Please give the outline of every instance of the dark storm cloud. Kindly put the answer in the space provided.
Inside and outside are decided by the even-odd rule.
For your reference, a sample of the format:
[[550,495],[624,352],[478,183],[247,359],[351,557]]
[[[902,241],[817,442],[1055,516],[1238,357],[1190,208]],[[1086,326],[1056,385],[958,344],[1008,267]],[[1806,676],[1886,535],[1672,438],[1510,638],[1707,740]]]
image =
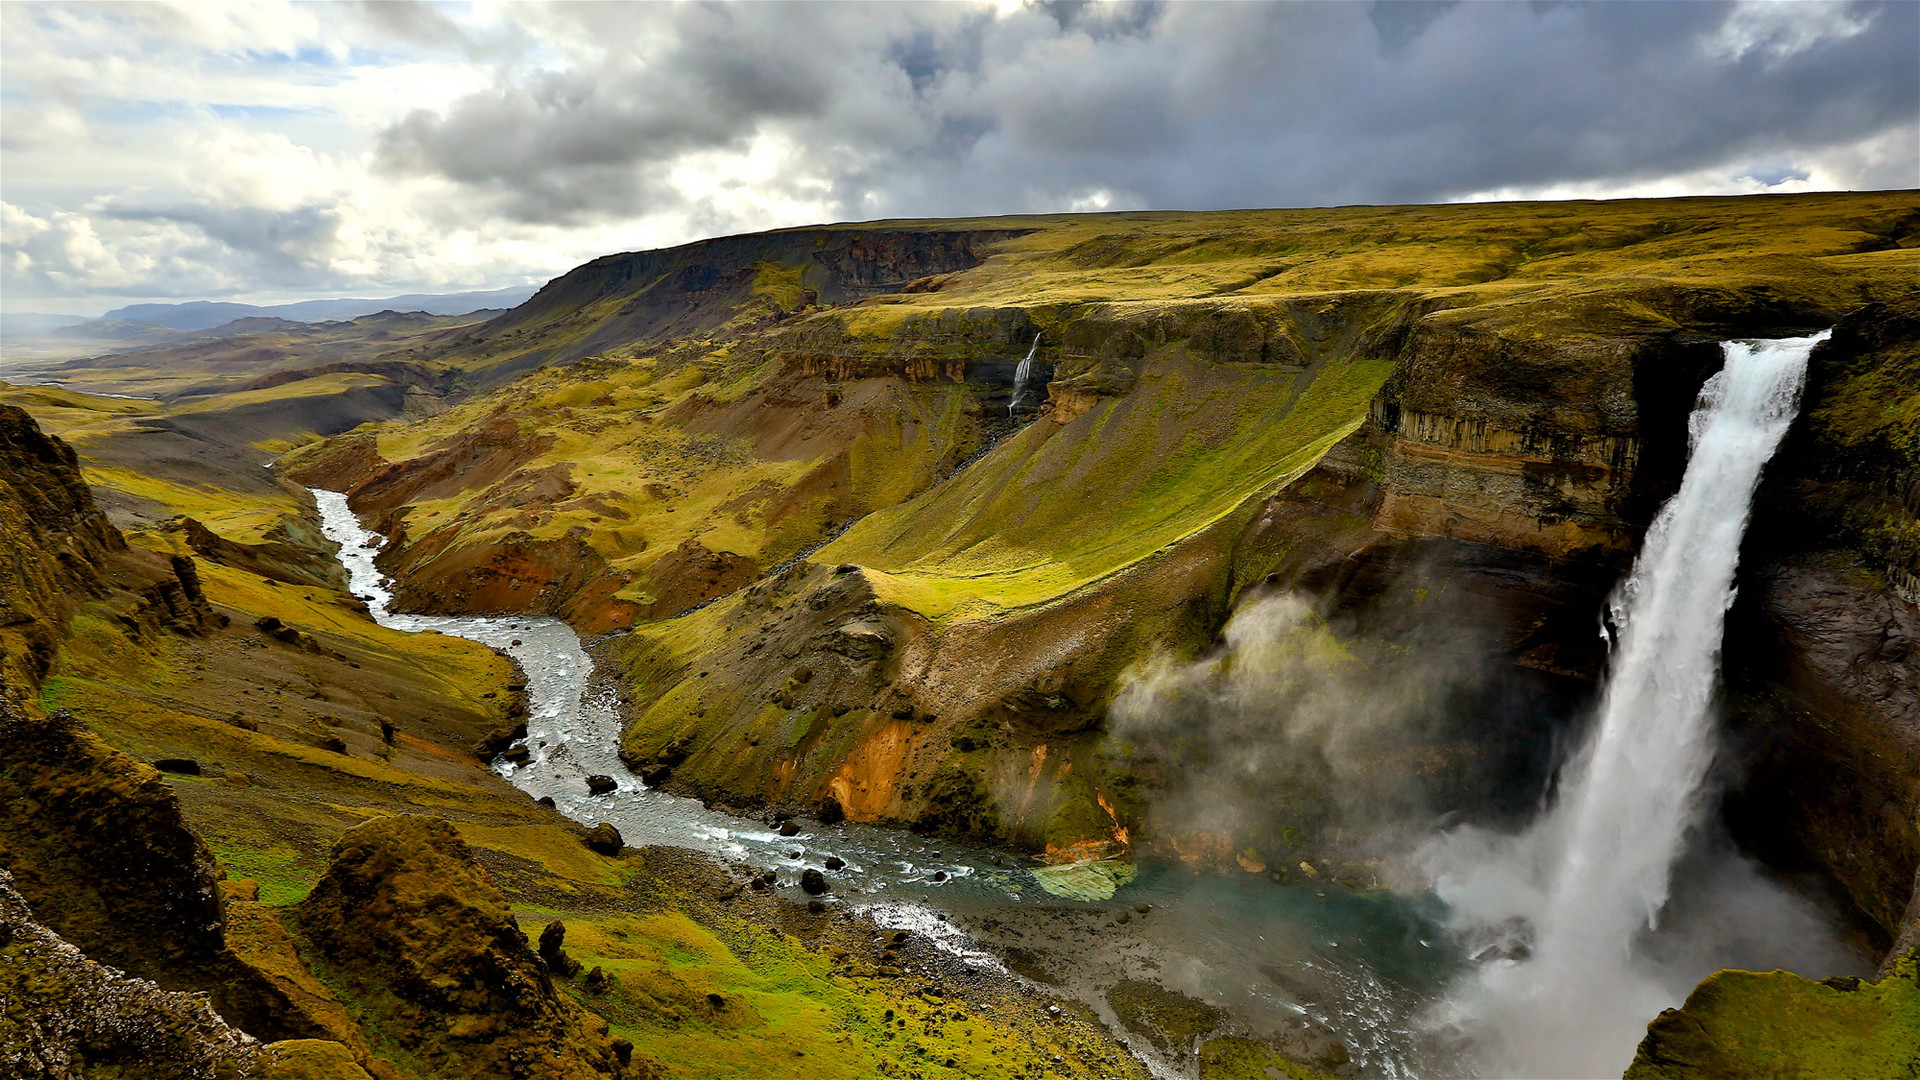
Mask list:
[[[785,182],[827,185],[841,214],[857,216],[1056,210],[1083,203],[1186,208],[1439,200],[1494,189],[1650,179],[1725,164],[1737,175],[1792,175],[1807,155],[1920,122],[1920,5],[1654,3],[1039,5],[1000,19],[981,9],[920,5],[545,9],[578,43],[563,62],[513,73],[442,112],[415,112],[383,134],[381,158],[392,169],[440,174],[499,197],[503,211],[522,220],[581,222],[700,205],[704,194],[668,177],[692,153],[737,150],[773,136],[794,145]],[[1912,162],[1895,159],[1871,179],[1888,187],[1917,183]]]

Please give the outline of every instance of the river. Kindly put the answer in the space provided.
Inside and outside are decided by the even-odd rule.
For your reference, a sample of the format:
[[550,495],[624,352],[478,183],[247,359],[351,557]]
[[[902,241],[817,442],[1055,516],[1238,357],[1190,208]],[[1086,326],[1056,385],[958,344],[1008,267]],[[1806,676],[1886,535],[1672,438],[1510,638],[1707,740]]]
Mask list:
[[[777,874],[778,887],[797,897],[803,871],[821,868],[833,885],[833,902],[846,904],[885,927],[913,930],[971,963],[1005,972],[1001,955],[1026,957],[1021,970],[1088,1004],[1125,1038],[1103,991],[1123,979],[1145,978],[1227,1010],[1234,1030],[1274,1040],[1300,1054],[1345,1056],[1359,1076],[1402,1077],[1429,1071],[1435,1060],[1414,1022],[1463,962],[1443,938],[1436,904],[1378,890],[1350,891],[1331,884],[1277,885],[1260,876],[1200,873],[1179,864],[1152,862],[1056,870],[1020,857],[854,822],[829,827],[803,820],[800,834],[787,838],[766,822],[715,811],[698,801],[647,788],[617,757],[621,724],[610,695],[593,690],[593,662],[577,634],[561,620],[541,615],[441,616],[395,612],[390,584],[374,563],[385,539],[364,528],[341,493],[310,488],[355,595],[364,599],[377,624],[409,632],[434,631],[477,641],[510,656],[526,675],[528,701],[527,762],[496,761],[496,771],[532,798],[551,797],[560,813],[584,825],[611,822],[630,846],[665,845],[690,848]],[[1129,1039],[1136,1052],[1161,1076],[1184,1075],[1191,1063],[1165,1060],[1139,1039]],[[619,786],[610,795],[589,795],[584,779],[593,773],[613,777]],[[846,866],[826,871],[829,857]]]

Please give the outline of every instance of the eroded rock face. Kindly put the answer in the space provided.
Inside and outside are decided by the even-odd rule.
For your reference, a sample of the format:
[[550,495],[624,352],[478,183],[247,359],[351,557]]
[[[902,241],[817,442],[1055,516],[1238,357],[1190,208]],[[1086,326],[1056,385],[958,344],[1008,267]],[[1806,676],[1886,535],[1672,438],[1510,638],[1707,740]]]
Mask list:
[[316,947],[327,974],[355,988],[364,1005],[358,1017],[373,1042],[390,1047],[397,1065],[426,1077],[584,1080],[617,1072],[619,1067],[603,1023],[559,994],[501,896],[451,824],[441,818],[401,816],[375,820],[352,829],[336,844],[331,867],[297,910],[297,922]]
[[125,542],[94,503],[91,491],[81,478],[75,453],[63,440],[44,434],[29,414],[12,405],[0,405],[0,694],[21,694],[44,678],[74,605],[85,596],[97,594],[104,588],[103,567],[108,554],[125,548]]
[[1920,598],[1912,586],[1920,567],[1920,419],[1920,303],[1870,305],[1840,321],[1829,342],[1813,351],[1803,409],[1761,487],[1748,535],[1736,608],[1730,615],[1726,657],[1731,704],[1729,721],[1740,778],[1728,796],[1729,813],[1743,842],[1778,863],[1815,870],[1833,878],[1874,931],[1879,946],[1920,938],[1920,898],[1914,894],[1920,851]]
[[156,769],[114,751],[66,711],[40,717],[0,703],[0,799],[10,810],[0,821],[0,856],[14,870],[14,884],[47,924],[100,960],[145,976],[165,979],[205,965],[223,950],[223,922],[212,857],[203,843],[187,829],[175,794]]
[[224,1022],[202,995],[169,991],[92,959],[37,920],[24,897],[12,887],[12,874],[0,869],[0,1002],[0,1073],[25,1080],[80,1080],[116,1070],[157,1080],[228,1080],[250,1074],[263,1057],[257,1040]]

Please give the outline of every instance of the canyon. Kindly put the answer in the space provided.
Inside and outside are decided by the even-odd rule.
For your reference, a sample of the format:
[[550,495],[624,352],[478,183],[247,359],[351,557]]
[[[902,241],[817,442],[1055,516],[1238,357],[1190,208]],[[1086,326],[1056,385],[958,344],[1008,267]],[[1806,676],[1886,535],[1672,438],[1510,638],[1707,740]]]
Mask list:
[[[1689,464],[1688,419],[1728,340],[1831,335],[1811,351],[1799,410],[1756,490],[1726,619],[1711,771],[1695,849],[1730,851],[1818,909],[1857,970],[1716,974],[1654,1023],[1628,1076],[1721,1076],[1800,1049],[1770,1033],[1789,1012],[1830,1067],[1898,1070],[1920,936],[1920,583],[1920,201],[1896,192],[1643,201],[1049,216],[800,228],[594,260],[491,318],[373,315],[296,343],[243,336],[69,363],[0,389],[4,420],[7,780],[43,810],[10,818],[0,851],[37,928],[151,986],[128,994],[158,1016],[185,1007],[158,995],[201,989],[219,1016],[171,1039],[260,1076],[305,1054],[376,1076],[682,1074],[724,1046],[730,1075],[776,1075],[765,1054],[858,1052],[846,1075],[996,1074],[1381,1075],[1388,1060],[1347,1032],[1262,1022],[1233,996],[1138,965],[1048,1007],[1066,957],[978,908],[949,911],[1001,965],[971,969],[924,931],[885,956],[892,929],[748,867],[661,846],[593,851],[584,823],[511,787],[529,711],[526,673],[479,643],[381,626],[349,588],[308,487],[334,491],[376,533],[396,612],[559,619],[581,638],[625,768],[649,789],[748,822],[868,829],[1094,883],[1035,894],[1126,935],[1182,909],[1172,892],[1116,924],[1156,880],[1385,904],[1426,894],[1411,852],[1442,827],[1518,831],[1549,801],[1610,666],[1602,612]],[[617,991],[536,953],[508,909],[556,923]],[[367,959],[363,938],[403,952],[447,933],[468,953],[424,956],[417,971]],[[83,820],[139,839],[146,864],[90,857]],[[111,899],[148,863],[167,868],[162,914]],[[199,937],[152,956],[150,922],[187,911]],[[53,764],[103,778],[79,807]],[[924,1051],[901,1057],[895,1019],[913,1015]],[[467,963],[491,974],[451,994],[443,972]],[[805,1020],[826,999],[849,1021]]]

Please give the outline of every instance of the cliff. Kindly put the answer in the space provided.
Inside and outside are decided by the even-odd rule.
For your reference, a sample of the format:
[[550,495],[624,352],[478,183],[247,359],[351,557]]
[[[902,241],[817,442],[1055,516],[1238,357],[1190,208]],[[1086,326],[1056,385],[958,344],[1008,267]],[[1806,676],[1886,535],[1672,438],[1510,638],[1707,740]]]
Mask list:
[[[1899,193],[1751,199],[1062,217],[796,230],[597,261],[566,276],[462,346],[476,373],[564,359],[424,422],[330,441],[288,456],[286,474],[348,484],[354,505],[396,537],[382,563],[403,578],[402,602],[427,610],[553,611],[587,631],[622,630],[600,653],[630,675],[627,757],[672,788],[738,806],[818,809],[1068,853],[1149,843],[1217,861],[1285,865],[1338,846],[1322,792],[1221,825],[1156,814],[1193,774],[1176,730],[1111,733],[1113,698],[1149,665],[1211,655],[1230,614],[1252,596],[1293,592],[1378,684],[1416,690],[1414,610],[1440,612],[1462,631],[1430,650],[1455,672],[1421,692],[1477,723],[1414,733],[1406,752],[1369,744],[1359,756],[1413,780],[1430,810],[1527,805],[1601,663],[1593,614],[1685,463],[1685,419],[1727,336],[1806,332],[1909,289],[1914,252],[1896,242],[1914,201]],[[1009,411],[1015,366],[1040,334],[1030,405]],[[1231,789],[1258,805],[1275,787],[1249,775]]]

